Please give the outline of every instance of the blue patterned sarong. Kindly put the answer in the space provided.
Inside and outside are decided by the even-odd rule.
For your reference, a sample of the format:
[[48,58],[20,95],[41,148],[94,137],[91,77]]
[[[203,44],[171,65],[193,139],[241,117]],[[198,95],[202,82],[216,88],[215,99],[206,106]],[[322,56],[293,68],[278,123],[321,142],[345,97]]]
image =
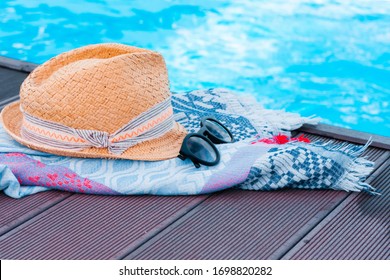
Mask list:
[[270,137],[280,134],[290,135],[291,131],[298,128],[305,123],[316,124],[320,119],[312,117],[305,118],[296,114],[264,109],[251,96],[241,96],[223,89],[209,89],[173,94],[172,101],[176,120],[185,126],[189,132],[198,131],[201,117],[211,115],[226,125],[238,142],[218,146],[221,156],[221,162],[216,166],[209,167],[205,166],[196,169],[190,160],[183,161],[177,158],[162,161],[148,162],[144,161],[76,158],[57,156],[33,150],[19,144],[10,138],[0,125],[0,189],[8,196],[19,198],[35,193],[54,189],[74,192],[110,195],[139,195],[143,194],[166,195],[194,195],[214,192],[234,187],[249,190],[274,190],[284,188],[327,189],[376,193],[364,180],[373,169],[373,163],[359,157],[366,147],[349,144],[339,145],[332,143],[309,143],[293,142],[282,145],[260,143],[250,144],[257,137]]

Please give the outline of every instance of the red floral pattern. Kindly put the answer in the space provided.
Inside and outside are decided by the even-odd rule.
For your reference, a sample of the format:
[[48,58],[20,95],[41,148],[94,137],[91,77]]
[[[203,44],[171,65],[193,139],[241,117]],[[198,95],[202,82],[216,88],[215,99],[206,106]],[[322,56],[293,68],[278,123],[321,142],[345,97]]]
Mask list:
[[69,191],[82,193],[105,194],[117,195],[118,193],[104,185],[80,176],[69,169],[61,166],[51,166],[35,160],[21,153],[9,153],[5,154],[0,154],[0,162],[7,165],[11,169],[21,186],[43,186],[59,190]]
[[251,144],[261,143],[272,144],[278,144],[280,145],[285,144],[291,142],[296,142],[296,141],[300,142],[309,143],[311,142],[310,139],[309,139],[302,134],[302,135],[296,138],[291,138],[286,135],[280,134],[276,135],[271,138],[262,138],[252,142]]

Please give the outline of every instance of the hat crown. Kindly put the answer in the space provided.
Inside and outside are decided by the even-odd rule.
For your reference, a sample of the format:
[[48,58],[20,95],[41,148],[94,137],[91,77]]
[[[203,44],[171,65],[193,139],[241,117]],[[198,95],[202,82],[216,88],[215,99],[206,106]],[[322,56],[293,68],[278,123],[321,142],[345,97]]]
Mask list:
[[90,129],[112,133],[142,113],[170,97],[168,77],[166,66],[163,57],[158,53],[139,48],[117,44],[98,44],[81,48],[64,53],[48,61],[35,69],[22,84],[20,92],[21,104],[24,111],[33,116],[70,127],[78,129]]

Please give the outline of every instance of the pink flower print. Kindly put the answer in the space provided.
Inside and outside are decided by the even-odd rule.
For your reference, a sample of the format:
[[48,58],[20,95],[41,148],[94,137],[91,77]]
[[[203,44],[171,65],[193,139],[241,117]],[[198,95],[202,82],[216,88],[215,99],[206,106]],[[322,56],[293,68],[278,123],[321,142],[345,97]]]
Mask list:
[[39,181],[40,177],[38,176],[33,176],[35,177],[30,176],[29,178],[28,176],[28,180],[30,180],[32,182],[37,183]]
[[66,177],[70,179],[70,183],[73,184],[75,183],[75,180],[74,180],[77,176],[76,174],[72,173],[66,173],[65,176]]
[[6,156],[9,157],[24,157],[27,155],[20,153],[7,153]]
[[37,161],[36,164],[37,166],[42,168],[46,166],[45,164],[39,161]]
[[47,176],[50,180],[54,181],[58,178],[58,174],[54,173],[55,174],[47,174]]
[[73,179],[78,175],[70,173],[66,173],[65,176],[68,178]]
[[92,188],[91,183],[91,181],[89,179],[85,178],[84,181],[84,186],[90,189]]

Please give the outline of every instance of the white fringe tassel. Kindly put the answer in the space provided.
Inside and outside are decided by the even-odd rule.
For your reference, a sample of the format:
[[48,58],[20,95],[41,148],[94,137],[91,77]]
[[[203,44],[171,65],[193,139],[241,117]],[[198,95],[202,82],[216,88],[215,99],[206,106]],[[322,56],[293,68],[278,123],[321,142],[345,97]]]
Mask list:
[[345,166],[346,170],[344,174],[336,184],[333,189],[337,190],[352,191],[358,192],[365,191],[371,194],[376,195],[380,195],[380,193],[376,191],[377,190],[367,183],[363,182],[367,177],[373,170],[373,163],[364,159],[360,158],[352,161],[346,168]]
[[380,195],[380,193],[373,187],[367,183],[364,182],[374,169],[374,162],[370,161],[363,157],[359,157],[368,147],[372,142],[371,137],[363,147],[358,145],[347,143],[337,144],[332,140],[325,143],[318,142],[312,143],[312,147],[316,148],[317,147],[323,148],[326,151],[320,154],[327,157],[334,158],[326,153],[330,153],[339,152],[351,158],[344,168],[345,168],[345,172],[338,181],[331,189],[339,190],[359,192],[364,191],[374,195]]
[[280,110],[267,110],[262,107],[253,95],[240,95],[234,94],[228,91],[224,91],[221,95],[222,100],[219,100],[227,105],[227,113],[241,115],[247,118],[259,133],[260,137],[267,137],[280,134],[281,133],[290,136],[292,130],[295,130],[299,128],[304,124],[308,124],[317,125],[321,120],[321,118],[315,116],[303,117],[296,113],[291,113]]

